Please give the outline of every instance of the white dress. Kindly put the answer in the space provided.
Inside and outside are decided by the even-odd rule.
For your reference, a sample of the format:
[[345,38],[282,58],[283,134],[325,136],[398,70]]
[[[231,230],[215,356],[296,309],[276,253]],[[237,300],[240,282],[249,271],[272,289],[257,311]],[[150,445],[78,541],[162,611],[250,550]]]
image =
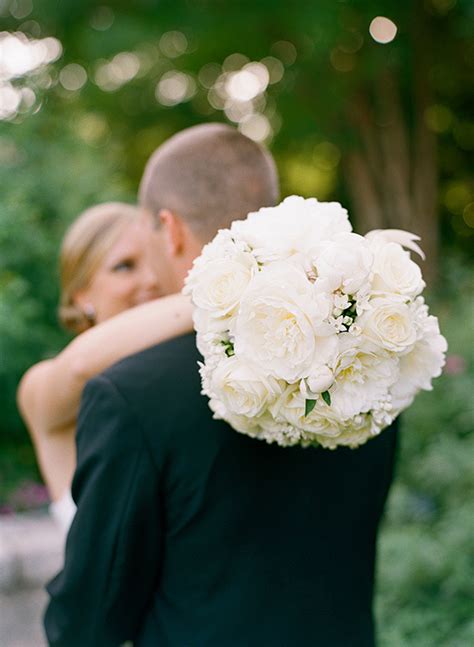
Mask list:
[[70,526],[76,511],[76,506],[72,498],[70,490],[67,490],[60,499],[51,503],[49,507],[50,514],[61,529],[66,533],[68,532]]

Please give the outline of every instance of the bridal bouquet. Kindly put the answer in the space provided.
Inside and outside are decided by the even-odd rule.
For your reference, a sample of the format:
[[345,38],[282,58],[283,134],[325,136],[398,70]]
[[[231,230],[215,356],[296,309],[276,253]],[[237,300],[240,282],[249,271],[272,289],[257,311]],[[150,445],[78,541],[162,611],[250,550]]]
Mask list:
[[223,419],[239,432],[282,445],[318,445],[332,449],[342,444],[355,448],[381,432],[404,409],[410,405],[419,389],[431,390],[431,379],[440,375],[447,345],[439,330],[437,318],[430,314],[421,294],[425,285],[419,268],[404,247],[423,255],[415,241],[419,237],[401,230],[375,230],[363,237],[352,232],[347,211],[338,204],[291,196],[275,208],[264,208],[220,231],[193,264],[184,289],[192,297],[198,347],[205,361],[200,368],[203,389],[215,417]]

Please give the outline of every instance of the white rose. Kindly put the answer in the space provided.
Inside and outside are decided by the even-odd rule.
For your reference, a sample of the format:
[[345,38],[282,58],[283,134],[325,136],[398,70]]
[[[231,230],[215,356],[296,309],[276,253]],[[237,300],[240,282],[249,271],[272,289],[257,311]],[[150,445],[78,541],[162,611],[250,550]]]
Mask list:
[[198,308],[208,311],[212,317],[218,318],[227,316],[236,310],[242,295],[249,283],[253,275],[257,270],[257,263],[251,254],[239,253],[232,258],[218,258],[207,262],[201,266],[194,269],[190,282],[193,302]]
[[324,279],[332,291],[341,289],[344,293],[351,295],[355,293],[368,281],[373,261],[373,255],[367,242],[363,237],[353,233],[343,233],[337,235],[330,241],[321,246],[317,253],[314,263],[319,280]]
[[256,363],[266,374],[292,382],[307,376],[318,355],[318,326],[323,324],[323,320],[329,311],[330,305],[324,294],[315,295],[311,285],[303,272],[286,263],[281,264],[275,263],[256,274],[242,298],[235,326],[235,352],[237,357]]
[[262,208],[257,212],[249,214],[246,220],[236,221],[231,225],[231,232],[238,238],[248,244],[259,261],[265,263],[304,255],[308,256],[313,248],[322,241],[327,240],[342,232],[350,232],[352,228],[349,221],[347,212],[339,203],[319,202],[315,198],[307,199],[296,196],[289,196],[278,207]]
[[366,339],[387,350],[398,353],[406,353],[411,350],[417,338],[417,334],[412,313],[408,305],[400,298],[388,298],[378,297],[370,300],[370,308],[358,318],[357,323],[360,327],[363,335]]
[[252,418],[260,415],[268,406],[274,400],[281,394],[282,390],[278,382],[274,378],[263,375],[255,368],[233,356],[220,362],[212,374],[210,382],[210,388],[213,398],[218,400],[223,404],[225,412],[233,414],[246,416]]
[[390,292],[413,297],[421,293],[425,285],[418,265],[410,259],[410,254],[402,248],[399,244],[391,242],[387,244],[380,246],[375,255],[374,264],[374,275],[372,289],[375,292]]

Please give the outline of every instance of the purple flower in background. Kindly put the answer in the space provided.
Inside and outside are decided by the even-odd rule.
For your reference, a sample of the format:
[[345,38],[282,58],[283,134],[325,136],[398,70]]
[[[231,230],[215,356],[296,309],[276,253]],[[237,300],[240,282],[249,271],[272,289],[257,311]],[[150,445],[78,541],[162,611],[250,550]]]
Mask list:
[[12,492],[5,504],[0,507],[0,514],[12,514],[16,511],[22,511],[34,509],[47,505],[50,501],[47,489],[44,485],[33,481],[24,481],[17,489]]
[[458,375],[462,374],[466,372],[467,364],[465,358],[460,355],[447,355],[444,371],[445,373],[451,375]]

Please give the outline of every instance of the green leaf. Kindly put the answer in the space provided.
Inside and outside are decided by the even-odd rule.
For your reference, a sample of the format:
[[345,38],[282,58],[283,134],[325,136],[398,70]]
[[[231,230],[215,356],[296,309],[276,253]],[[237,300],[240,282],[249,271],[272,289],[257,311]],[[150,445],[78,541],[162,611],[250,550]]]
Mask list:
[[321,393],[323,399],[325,403],[329,406],[331,405],[331,397],[329,391],[325,391]]
[[316,404],[316,400],[312,399],[306,399],[305,402],[305,417],[309,415],[312,411],[314,408]]

